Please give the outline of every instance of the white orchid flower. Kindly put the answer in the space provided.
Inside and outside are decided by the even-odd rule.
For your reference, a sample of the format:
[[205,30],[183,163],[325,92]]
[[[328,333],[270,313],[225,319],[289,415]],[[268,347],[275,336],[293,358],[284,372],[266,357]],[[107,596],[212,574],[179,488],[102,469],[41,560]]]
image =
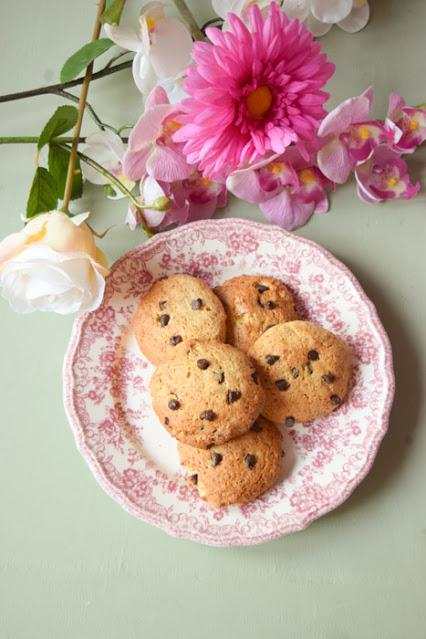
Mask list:
[[[83,153],[92,159],[116,177],[129,190],[133,190],[135,183],[124,176],[122,165],[122,160],[126,150],[126,146],[118,134],[108,130],[104,130],[89,135],[86,139],[86,145]],[[93,184],[102,185],[110,184],[107,178],[82,160],[81,167],[84,178]],[[111,199],[120,199],[126,196],[122,192],[112,185],[111,185],[114,195],[107,196]]]
[[223,30],[227,30],[227,13],[232,12],[245,21],[247,16],[247,11],[252,4],[257,4],[261,10],[265,9],[271,4],[272,0],[260,0],[256,1],[252,0],[212,0],[212,7],[216,14],[224,20]]
[[136,86],[142,94],[146,95],[160,82],[167,81],[181,74],[190,61],[193,42],[190,33],[183,23],[176,19],[167,17],[164,12],[165,4],[161,2],[149,2],[140,13],[138,31],[117,25],[106,24],[104,28],[108,37],[121,47],[136,53],[133,62],[133,75]]
[[291,18],[296,18],[303,22],[315,37],[319,37],[326,34],[331,28],[335,24],[347,32],[354,33],[364,28],[368,22],[370,15],[370,11],[368,0],[283,0],[282,10]]

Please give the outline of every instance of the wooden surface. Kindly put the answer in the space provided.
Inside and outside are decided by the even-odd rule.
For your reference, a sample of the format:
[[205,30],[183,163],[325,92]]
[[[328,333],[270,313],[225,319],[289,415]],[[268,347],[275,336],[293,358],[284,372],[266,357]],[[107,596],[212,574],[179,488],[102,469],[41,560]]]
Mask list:
[[[370,475],[343,506],[302,532],[258,547],[214,549],[171,538],[159,530],[132,518],[103,492],[78,453],[63,412],[61,366],[73,318],[50,315],[17,316],[2,302],[0,306],[1,345],[0,492],[2,511],[0,534],[0,635],[2,639],[119,639],[172,639],[286,637],[294,639],[417,639],[425,633],[426,609],[424,598],[426,584],[425,413],[422,397],[425,375],[425,191],[416,200],[371,207],[358,201],[351,181],[333,196],[331,213],[314,219],[298,233],[324,245],[351,268],[377,306],[394,348],[397,390],[390,428]],[[426,101],[424,39],[426,4],[423,0],[374,0],[371,24],[360,34],[350,36],[335,27],[321,42],[338,67],[331,85],[333,105],[373,84],[376,92],[374,115],[384,115],[390,90],[398,91],[412,104]],[[90,36],[96,3],[79,0],[73,3],[22,0],[4,8],[0,29],[2,54],[0,86],[2,94],[57,81],[62,61]],[[17,228],[34,170],[34,147],[0,147],[0,231],[2,236]],[[106,121],[118,124],[135,121],[141,109],[141,98],[132,85],[129,71],[94,83],[88,96]],[[53,97],[42,97],[0,106],[0,135],[37,135],[59,100]],[[124,204],[104,201],[95,187],[91,188],[80,208],[96,210],[94,225],[99,231],[124,219]],[[111,261],[144,238],[118,225],[101,244]],[[262,219],[257,208],[233,200],[225,214]],[[413,174],[426,184],[426,151],[409,160]],[[200,22],[212,16],[209,0],[189,2]],[[136,15],[139,3],[129,0],[126,21]],[[85,132],[94,130],[90,121],[85,120]]]

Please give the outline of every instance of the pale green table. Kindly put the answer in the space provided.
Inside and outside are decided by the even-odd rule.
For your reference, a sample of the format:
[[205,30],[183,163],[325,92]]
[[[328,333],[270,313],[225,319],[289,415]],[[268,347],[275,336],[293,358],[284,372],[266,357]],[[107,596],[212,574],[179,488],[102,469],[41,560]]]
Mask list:
[[[77,451],[63,412],[61,366],[73,318],[49,315],[17,316],[1,302],[0,395],[0,489],[2,514],[0,536],[0,639],[222,639],[278,639],[420,639],[426,635],[426,585],[425,412],[421,397],[425,356],[425,192],[410,203],[398,202],[375,208],[360,203],[351,182],[334,194],[331,214],[314,218],[299,233],[324,245],[351,268],[377,306],[394,348],[397,388],[390,429],[370,474],[344,506],[313,524],[308,530],[258,547],[215,549],[168,537],[165,533],[131,517],[102,491]],[[324,47],[337,64],[332,104],[362,91],[370,82],[376,87],[375,115],[383,115],[390,90],[398,90],[411,104],[426,100],[424,38],[426,11],[425,0],[372,0],[374,15],[365,32],[350,36],[335,27],[323,40]],[[22,0],[2,6],[1,36],[1,94],[56,81],[62,60],[90,35],[95,9],[95,1]],[[34,167],[34,147],[0,147],[1,236],[16,229]],[[141,108],[140,96],[132,87],[128,71],[93,84],[90,98],[107,121],[119,124],[134,121]],[[41,97],[32,100],[0,105],[0,135],[37,134],[58,99]],[[142,240],[142,235],[118,226],[102,244],[112,260]],[[101,228],[124,217],[119,203],[103,204],[93,188],[82,207],[97,209],[96,227]],[[262,219],[256,208],[233,201],[225,214]],[[426,148],[409,163],[426,188]],[[212,16],[209,1],[191,2],[200,22]],[[138,3],[130,1],[127,19],[136,14]]]

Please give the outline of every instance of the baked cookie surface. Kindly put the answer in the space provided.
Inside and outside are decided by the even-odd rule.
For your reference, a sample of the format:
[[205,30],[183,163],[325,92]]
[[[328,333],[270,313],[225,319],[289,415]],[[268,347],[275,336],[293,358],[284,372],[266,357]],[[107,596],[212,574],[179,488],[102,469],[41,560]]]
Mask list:
[[197,489],[201,497],[214,506],[218,507],[233,504],[241,504],[255,499],[274,485],[280,476],[282,467],[282,435],[276,427],[264,418],[260,417],[253,424],[251,430],[244,435],[208,450],[199,449],[183,444],[177,444],[181,463],[186,469],[188,473],[188,483]]
[[273,277],[261,276],[241,275],[228,280],[214,289],[224,306],[227,314],[227,342],[247,352],[250,347],[260,336],[266,330],[273,325],[297,319],[298,317],[294,307],[293,295],[281,281]]
[[157,365],[173,353],[177,345],[186,340],[195,338],[224,341],[226,333],[226,315],[221,302],[209,287],[200,279],[184,274],[177,274],[157,281],[140,301],[134,320],[134,331],[139,346],[142,352],[153,364]]
[[327,414],[337,409],[345,401],[352,372],[352,357],[349,349],[339,337],[314,323],[299,320],[278,325],[268,330],[258,339],[249,352],[255,363],[266,394],[266,398],[262,414],[272,421],[285,423],[289,428],[296,422],[304,422]]
[[253,422],[260,414],[264,401],[264,392],[259,382],[257,371],[248,356],[230,345],[197,340],[191,340],[178,346],[172,357],[160,365],[154,372],[150,387],[153,408],[162,423],[172,436],[184,443],[201,448],[223,443],[248,431]]

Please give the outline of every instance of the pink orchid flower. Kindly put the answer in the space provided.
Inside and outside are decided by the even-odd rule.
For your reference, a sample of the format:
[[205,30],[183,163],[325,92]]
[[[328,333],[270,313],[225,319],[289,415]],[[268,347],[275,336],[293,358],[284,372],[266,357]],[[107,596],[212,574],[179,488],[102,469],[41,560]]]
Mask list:
[[[130,192],[134,186],[134,182],[127,179],[123,172],[122,162],[126,148],[120,136],[109,130],[102,130],[91,134],[86,137],[86,141],[84,149],[84,154],[94,160],[120,180],[120,181]],[[83,161],[81,161],[81,168],[84,178],[90,182],[97,185],[110,185],[110,181],[97,171]],[[112,194],[106,196],[112,199],[118,199],[126,197],[120,190],[113,186],[111,186]]]
[[314,212],[320,213],[328,211],[328,199],[324,187],[331,182],[321,174],[318,168],[303,160],[298,151],[293,147],[284,154],[280,156],[275,155],[252,166],[235,172],[229,176],[226,183],[229,190],[238,197],[249,202],[258,204],[263,213],[271,222],[275,223],[288,230],[292,230],[305,224]]
[[168,82],[181,74],[189,63],[193,44],[190,33],[183,23],[178,20],[166,16],[164,10],[167,5],[161,2],[149,2],[140,13],[138,31],[114,24],[104,24],[106,35],[115,43],[121,47],[136,53],[133,60],[133,77],[136,85],[140,92],[146,95],[154,88],[159,81],[164,81]]
[[165,90],[161,87],[156,87],[147,98],[145,105],[145,110],[130,134],[128,148],[123,159],[123,170],[128,179],[135,180],[141,179],[148,175],[159,181],[172,182],[188,178],[194,172],[194,167],[188,164],[181,150],[182,145],[175,143],[172,139],[172,135],[180,126],[175,119],[179,112],[177,107],[170,104]]
[[380,146],[375,149],[371,157],[364,163],[359,165],[355,170],[355,175],[357,183],[357,191],[360,198],[366,202],[371,204],[386,200],[397,199],[401,198],[406,199],[410,199],[414,197],[420,189],[420,183],[412,184],[409,177],[407,165],[405,161],[401,159],[399,154],[387,146]]
[[[170,205],[166,211],[162,212],[148,208],[144,209],[144,216],[148,225],[152,228],[165,228],[173,224],[181,225],[186,223],[211,217],[217,208],[224,208],[227,203],[227,193],[225,185],[205,178],[197,170],[187,179],[171,183],[167,182],[158,182],[148,175],[140,184],[141,196],[138,200],[146,206],[164,197],[169,199]],[[130,205],[128,211],[126,222],[133,231],[141,221],[139,213],[134,206]]]
[[389,105],[388,112],[385,124],[389,131],[393,132],[394,138],[392,148],[402,153],[411,153],[415,151],[416,147],[426,140],[426,109],[407,106],[404,99],[400,96],[396,94],[391,94],[389,100]]
[[327,115],[321,123],[318,132],[319,138],[323,138],[324,143],[317,156],[317,163],[322,173],[332,181],[341,184],[345,182],[357,164],[368,159],[379,144],[389,141],[392,136],[380,121],[366,121],[371,105],[374,90],[370,87],[359,96],[347,99]]

